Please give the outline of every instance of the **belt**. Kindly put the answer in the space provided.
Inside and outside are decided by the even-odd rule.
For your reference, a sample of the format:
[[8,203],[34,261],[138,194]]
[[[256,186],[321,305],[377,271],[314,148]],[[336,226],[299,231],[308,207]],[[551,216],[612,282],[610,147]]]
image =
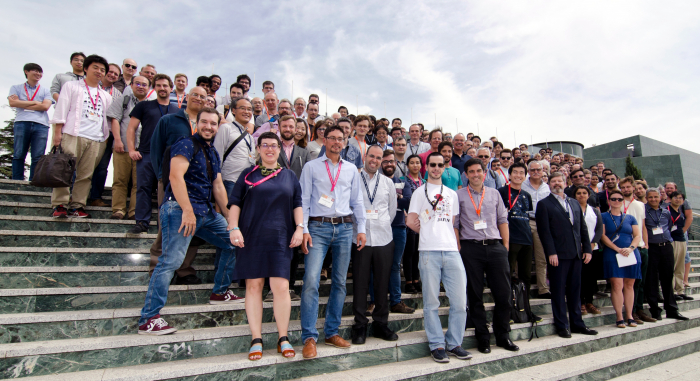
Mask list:
[[350,216],[345,216],[341,217],[309,217],[309,221],[313,221],[326,222],[333,224],[348,223],[353,223],[352,217]]
[[670,242],[663,242],[661,243],[647,243],[651,246],[662,246],[669,245],[672,243]]
[[501,240],[493,239],[478,240],[474,240],[468,239],[470,240],[462,240],[462,242],[473,243],[471,244],[489,245],[493,245],[497,244],[501,242]]

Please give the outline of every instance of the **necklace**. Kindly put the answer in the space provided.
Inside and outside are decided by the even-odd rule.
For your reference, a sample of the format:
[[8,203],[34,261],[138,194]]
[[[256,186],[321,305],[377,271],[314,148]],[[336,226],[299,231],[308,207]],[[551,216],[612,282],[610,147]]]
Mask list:
[[267,176],[280,169],[281,167],[278,162],[276,168],[272,168],[260,167],[261,173],[263,176]]

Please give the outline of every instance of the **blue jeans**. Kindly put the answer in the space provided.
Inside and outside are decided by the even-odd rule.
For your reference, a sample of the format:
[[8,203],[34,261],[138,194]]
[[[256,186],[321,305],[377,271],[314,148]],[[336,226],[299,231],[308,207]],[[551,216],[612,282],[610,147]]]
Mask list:
[[111,131],[108,138],[106,141],[106,147],[103,155],[94,171],[91,185],[92,185],[90,193],[88,198],[91,200],[96,200],[101,199],[104,190],[107,177],[109,164],[112,156],[114,138]]
[[[167,301],[168,290],[175,271],[179,269],[185,257],[187,249],[193,236],[184,237],[183,233],[178,233],[182,220],[182,209],[176,201],[165,201],[160,209],[160,221],[162,229],[162,253],[150,279],[144,306],[138,324],[143,325],[150,318],[158,314]],[[226,292],[231,283],[231,277],[235,264],[235,251],[230,242],[230,236],[227,230],[227,222],[222,215],[211,210],[206,216],[196,216],[196,224],[195,235],[215,246],[222,249],[217,270],[215,274],[213,293],[222,294]]]
[[332,282],[326,313],[324,332],[326,339],[337,335],[346,294],[346,278],[351,255],[353,228],[351,223],[332,224],[327,222],[310,221],[308,229],[312,239],[313,247],[308,248],[309,252],[305,257],[305,269],[301,299],[301,309],[302,343],[311,337],[318,342],[318,332],[316,328],[319,306],[319,292],[320,274],[325,256],[329,247],[332,249],[333,261],[331,278]]
[[[406,227],[392,227],[394,247],[393,259],[389,281],[389,302],[390,306],[398,305],[401,301],[401,264],[407,237]],[[370,299],[370,303],[374,303],[373,272],[370,279],[370,287],[369,291]]]
[[150,158],[150,153],[141,153],[142,159],[136,162],[137,178],[137,195],[135,217],[135,221],[147,224],[148,225],[150,222],[152,211],[152,194],[154,189],[157,189],[157,181],[155,172],[154,172]]
[[[459,252],[419,251],[419,267],[422,283],[424,310],[424,324],[429,343],[429,347],[431,351],[441,347],[449,350],[462,345],[465,330],[467,314],[466,307],[466,272]],[[450,304],[447,333],[443,335],[442,326],[438,315],[440,286],[442,280]]]
[[25,121],[14,122],[14,138],[12,168],[12,180],[24,180],[25,164],[26,155],[29,151],[31,144],[31,160],[29,180],[33,179],[35,167],[40,157],[45,153],[48,136],[49,127],[40,123]]

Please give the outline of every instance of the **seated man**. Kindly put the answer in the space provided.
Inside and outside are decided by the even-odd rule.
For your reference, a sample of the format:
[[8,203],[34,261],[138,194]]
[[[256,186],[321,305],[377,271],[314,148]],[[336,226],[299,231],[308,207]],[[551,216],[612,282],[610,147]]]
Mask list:
[[[182,137],[172,145],[170,152],[170,173],[164,168],[162,177],[170,179],[170,184],[165,186],[166,190],[160,213],[163,240],[162,253],[150,279],[144,307],[139,322],[139,334],[162,335],[176,332],[175,328],[168,326],[166,322],[159,314],[167,299],[169,285],[175,272],[181,265],[194,235],[222,249],[214,281],[214,288],[210,298],[210,304],[238,303],[245,299],[236,297],[228,288],[235,263],[234,248],[231,244],[226,219],[229,211],[226,207],[228,199],[220,174],[220,162],[218,153],[211,145],[219,126],[220,114],[211,108],[203,108],[197,116],[197,131],[195,135]],[[217,213],[210,201],[212,194],[223,215]]]

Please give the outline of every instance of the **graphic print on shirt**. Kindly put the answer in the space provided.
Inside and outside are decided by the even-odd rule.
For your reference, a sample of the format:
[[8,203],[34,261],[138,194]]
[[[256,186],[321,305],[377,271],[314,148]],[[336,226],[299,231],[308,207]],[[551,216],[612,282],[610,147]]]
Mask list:
[[82,113],[81,118],[96,121],[103,119],[102,101],[97,90],[98,89],[91,89],[89,94],[87,88],[83,88],[83,102]]
[[437,222],[444,222],[451,223],[452,214],[451,216],[454,201],[450,195],[440,195],[436,194],[432,195],[433,199],[441,198],[439,202],[438,202],[434,211],[430,209],[426,209],[421,213],[425,223],[437,217]]

